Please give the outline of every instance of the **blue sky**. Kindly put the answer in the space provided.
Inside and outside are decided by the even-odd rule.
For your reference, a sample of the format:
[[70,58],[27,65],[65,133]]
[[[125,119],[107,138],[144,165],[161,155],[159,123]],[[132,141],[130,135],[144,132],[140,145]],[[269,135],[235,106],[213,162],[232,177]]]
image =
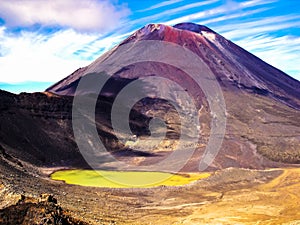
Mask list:
[[166,1],[150,0],[47,0],[40,1],[31,0],[0,0],[0,88],[17,93],[24,91],[28,92],[41,91],[53,83],[65,77],[80,67],[86,66],[105,52],[138,29],[149,23],[163,23],[169,25],[174,25],[181,22],[192,22],[205,25],[271,64],[297,79],[300,80],[300,12],[298,0],[206,0],[202,1],[186,0],[170,0]]

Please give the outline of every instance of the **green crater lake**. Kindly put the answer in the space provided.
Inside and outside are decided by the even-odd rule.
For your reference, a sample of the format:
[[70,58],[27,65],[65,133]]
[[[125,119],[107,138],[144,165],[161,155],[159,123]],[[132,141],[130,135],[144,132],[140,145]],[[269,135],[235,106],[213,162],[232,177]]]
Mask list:
[[161,186],[179,186],[191,183],[191,182],[209,177],[211,175],[208,173],[196,173],[178,174],[174,174],[163,172],[155,172],[133,171],[114,171],[92,170],[63,170],[55,172],[50,176],[54,180],[63,181],[68,184],[72,184],[84,186],[100,187],[115,188],[147,188]]

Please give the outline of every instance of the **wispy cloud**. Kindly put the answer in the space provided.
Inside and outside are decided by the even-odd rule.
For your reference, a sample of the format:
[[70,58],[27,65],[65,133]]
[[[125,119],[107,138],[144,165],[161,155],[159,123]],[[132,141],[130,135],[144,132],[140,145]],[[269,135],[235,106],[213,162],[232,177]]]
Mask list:
[[103,33],[117,26],[122,19],[128,15],[129,11],[125,6],[117,6],[106,0],[101,1],[93,0],[85,1],[87,0],[45,0],[41,1],[31,0],[16,0],[12,1],[0,0],[0,17],[4,19],[7,27],[31,26],[37,24],[49,26],[58,26],[72,28],[81,31],[91,31],[101,33]]
[[129,23],[134,24],[138,24],[149,23],[150,20],[152,22],[155,21],[165,22],[163,21],[166,16],[170,16],[174,15],[178,13],[181,13],[186,10],[190,9],[194,9],[199,7],[204,6],[210,5],[219,1],[220,0],[206,0],[208,1],[204,1],[188,4],[170,9],[168,9],[159,13],[149,16],[141,18],[141,19],[134,20]]
[[212,17],[216,17],[223,14],[229,15],[233,12],[237,11],[241,11],[248,8],[259,5],[266,5],[274,2],[278,0],[265,0],[267,1],[259,0],[252,0],[247,2],[243,2],[239,3],[231,0],[226,2],[227,3],[218,7],[203,11],[187,15],[174,19],[164,22],[167,24],[172,25],[183,22],[190,21],[196,21],[203,18],[207,19]]
[[257,6],[269,4],[274,3],[280,1],[278,0],[248,0],[250,1],[246,1],[239,4],[244,8],[247,7],[253,7],[253,6],[257,7]]
[[[296,37],[291,35],[278,35],[278,31],[297,27],[300,28],[300,16],[296,15],[275,16],[247,22],[228,22],[226,25],[222,24],[214,23],[222,20],[220,19],[230,19],[233,17],[245,15],[254,10],[250,10],[245,12],[221,17],[213,18],[202,22],[215,24],[215,29],[225,37],[228,39],[232,40],[237,44],[260,58],[270,64],[282,70],[300,80],[300,73],[299,69],[300,61],[299,54],[300,56],[300,37]],[[257,9],[256,11],[261,9]]]
[[[41,82],[57,81],[65,77],[79,67],[85,66],[128,36],[138,28],[148,23],[165,23],[171,25],[182,22],[194,22],[206,25],[272,65],[300,79],[300,72],[299,68],[300,62],[300,37],[294,36],[285,32],[300,27],[300,16],[294,12],[294,14],[282,10],[278,4],[279,0],[251,0],[245,1],[223,0],[210,0],[200,1],[192,0],[183,6],[182,0],[163,1],[146,9],[136,10],[137,15],[150,14],[150,16],[132,16],[129,22],[125,18],[128,13],[127,7],[115,5],[118,1],[101,0],[47,0],[43,1],[27,0],[20,0],[8,1],[0,0],[0,18],[4,18],[6,23],[0,29],[0,82],[13,83],[31,80]],[[44,26],[53,25],[62,27],[58,31],[50,33],[42,33],[38,31],[11,33],[7,27],[30,26],[34,24],[40,24]],[[113,32],[106,33],[117,27]],[[276,16],[272,15],[274,11]]]
[[261,35],[257,36],[252,36],[236,41],[236,43],[259,57],[270,64],[294,76],[300,81],[300,74],[299,70],[300,60],[299,56],[300,54],[300,37],[295,37],[288,35],[286,36],[276,37],[268,35]]
[[81,34],[71,30],[65,30],[49,35],[45,35],[37,33],[27,32],[23,32],[17,36],[13,36],[9,33],[2,34],[0,40],[0,47],[5,49],[5,53],[0,59],[0,67],[1,69],[0,82],[10,83],[14,83],[26,81],[56,81],[61,79],[72,72],[79,67],[87,65],[90,61],[89,60],[85,60],[73,54],[76,50],[81,49],[97,38],[99,38],[95,35]]
[[[284,34],[284,30],[291,29],[300,28],[300,15],[284,13],[273,17],[270,13],[268,18],[260,13],[273,10],[278,0],[254,0],[239,2],[231,0],[227,0],[224,4],[213,7],[196,13],[192,13],[166,21],[165,23],[172,25],[187,21],[208,25],[220,34],[233,41],[242,47],[256,55],[268,63],[292,75],[300,80],[300,73],[299,69],[300,61],[299,54],[300,56],[300,38],[295,36]],[[254,14],[260,14],[260,16],[255,17]]]
[[248,37],[250,35],[256,35],[268,32],[274,31],[278,31],[282,29],[294,27],[300,27],[300,16],[292,15],[287,15],[289,16],[284,16],[270,17],[258,20],[247,22],[231,24],[221,26],[218,30],[220,32],[226,37],[229,39],[234,39],[234,40]]
[[243,17],[250,15],[254,15],[258,13],[264,12],[270,9],[270,8],[265,7],[265,8],[256,9],[254,10],[250,10],[246,12],[233,13],[233,14],[223,16],[219,16],[211,19],[205,20],[201,20],[195,21],[196,23],[206,25],[212,24],[223,21],[227,21],[233,19]]
[[167,6],[172,5],[179,2],[181,2],[184,0],[170,0],[168,1],[164,1],[160,3],[157,4],[145,9],[139,10],[137,11],[139,12],[143,12],[152,10]]
[[80,33],[71,29],[58,31],[51,34],[43,34],[36,32],[23,32],[18,35],[14,35],[5,31],[5,27],[0,27],[0,51],[2,55],[0,55],[0,82],[7,83],[18,83],[28,81],[48,82],[50,81],[54,82],[64,78],[80,67],[86,66],[93,60],[120,42],[130,34],[128,33],[103,37],[96,34]]
[[73,53],[74,54],[79,51],[78,55],[81,59],[92,60],[98,57],[105,52],[106,52],[112,48],[130,35],[133,32],[128,32],[128,33],[116,35],[114,36],[110,36],[103,38],[102,37],[95,40],[84,46],[84,47]]

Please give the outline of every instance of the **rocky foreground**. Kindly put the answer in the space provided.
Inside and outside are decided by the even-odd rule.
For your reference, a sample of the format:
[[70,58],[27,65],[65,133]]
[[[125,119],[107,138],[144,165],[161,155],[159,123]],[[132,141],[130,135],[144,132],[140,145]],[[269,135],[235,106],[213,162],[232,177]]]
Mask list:
[[230,168],[212,173],[212,177],[181,187],[162,187],[138,189],[114,189],[76,186],[50,180],[48,175],[49,170],[37,168],[28,173],[26,167],[15,167],[2,161],[0,165],[1,182],[0,189],[0,224],[109,224],[236,224],[254,224],[258,222],[262,224],[297,224],[300,210],[299,202],[300,200],[299,185],[300,169],[277,169],[261,171],[257,170],[239,169]]
[[[50,87],[43,93],[22,93],[17,95],[0,90],[0,224],[173,224],[300,224],[300,171],[299,167],[300,159],[300,82],[266,63],[205,26],[195,24],[185,23],[172,27],[160,24],[150,24],[134,33],[120,44],[85,68],[80,68],[69,76]],[[187,172],[198,172],[199,162],[208,145],[215,118],[226,118],[224,137],[218,153],[214,160],[206,170],[211,173],[211,177],[180,187],[171,187],[161,186],[153,188],[135,189],[115,189],[77,186],[51,180],[49,176],[52,171],[63,169],[85,169],[90,167],[83,157],[75,139],[73,123],[79,116],[87,119],[85,125],[95,122],[98,136],[108,151],[119,160],[135,166],[153,165],[173,153],[183,135],[182,152],[191,146],[196,148],[195,153],[180,171]],[[213,74],[213,78],[209,78],[198,70],[194,75],[204,82],[208,80],[219,82],[221,95],[207,96],[188,74],[175,64],[189,65],[189,61],[180,54],[163,55],[162,59],[172,59],[173,65],[159,62],[142,62],[124,66],[109,77],[104,77],[102,69],[109,70],[113,64],[105,64],[125,58],[122,46],[140,46],[139,54],[147,51],[143,41],[167,42],[193,52]],[[128,134],[121,130],[115,132],[111,116],[114,102],[122,89],[137,80],[161,75],[179,84],[187,95],[183,98],[176,86],[164,81],[154,84],[148,80],[137,90],[155,90],[142,99],[137,99],[134,106],[130,108],[128,125],[132,131],[131,137],[125,142],[119,141]],[[74,114],[73,99],[82,78],[88,78],[92,84],[84,86],[77,94],[89,102],[96,98],[95,114],[90,117],[84,110]],[[149,142],[142,142],[151,135],[162,137],[161,129],[151,130],[150,126],[153,118],[161,119],[166,125],[165,139],[148,152],[135,150],[148,146]],[[195,113],[199,119],[199,133],[201,138],[194,140],[192,123],[181,125],[179,114],[171,103],[165,100],[166,95],[192,119]],[[225,104],[221,107],[224,112],[220,117],[211,108],[210,97],[218,103],[224,98]],[[93,153],[99,153],[99,148],[95,147],[84,129],[78,135],[84,139]],[[108,167],[104,165],[102,155],[92,154],[96,168]],[[100,93],[96,92],[98,85],[94,80],[108,79]],[[192,97],[195,102],[196,109],[191,111],[182,103],[190,102]],[[161,49],[154,49],[153,54],[161,55]],[[110,163],[109,168],[118,170],[118,166]],[[177,165],[177,157],[171,164]],[[128,107],[125,100],[121,105]],[[90,120],[94,115],[95,121]],[[192,68],[195,64],[186,67]]]
[[52,195],[44,194],[37,199],[32,197],[26,197],[23,195],[19,195],[18,202],[14,205],[12,205],[1,210],[0,211],[0,224],[32,224],[48,224],[69,225],[73,225],[77,224],[82,225],[88,224],[87,223],[74,219],[57,204],[57,201]]

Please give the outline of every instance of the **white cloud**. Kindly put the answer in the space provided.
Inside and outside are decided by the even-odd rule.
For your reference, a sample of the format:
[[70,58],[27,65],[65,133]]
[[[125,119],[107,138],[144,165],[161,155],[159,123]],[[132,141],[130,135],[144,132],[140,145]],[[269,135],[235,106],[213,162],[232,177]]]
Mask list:
[[290,15],[286,16],[284,16],[268,17],[263,19],[247,22],[237,23],[233,24],[229,24],[221,26],[219,30],[225,36],[230,39],[234,39],[247,37],[252,34],[252,35],[256,35],[264,32],[277,31],[284,28],[295,27],[299,27],[300,25],[300,16]]
[[[128,36],[128,31],[133,30],[140,23],[146,23],[164,19],[171,14],[174,20],[168,21],[168,25],[180,22],[198,22],[215,25],[212,28],[227,38],[232,40],[242,47],[256,55],[272,65],[299,79],[300,51],[300,39],[292,36],[276,36],[271,33],[284,28],[300,27],[299,16],[288,15],[266,18],[254,21],[250,18],[243,20],[242,18],[271,9],[272,6],[256,8],[253,6],[269,4],[277,0],[252,0],[244,2],[238,2],[227,1],[227,4],[208,9],[182,17],[176,18],[176,14],[188,9],[205,5],[210,5],[218,0],[208,0],[175,7],[175,3],[181,1],[165,1],[152,7],[157,8],[172,4],[172,9],[161,10],[160,13],[126,23],[122,22],[123,26],[110,36],[101,36],[94,33],[82,33],[77,31],[87,30],[92,31],[99,30],[108,31],[114,22],[122,19],[123,12],[126,16],[126,9],[116,7],[107,1],[85,0],[47,0],[43,1],[27,0],[20,0],[8,1],[0,0],[0,18],[5,14],[8,24],[12,26],[27,25],[38,23],[45,25],[57,24],[67,27],[72,27],[77,29],[66,29],[50,34],[43,34],[36,32],[22,32],[18,34],[9,33],[5,27],[0,27],[0,82],[13,83],[28,81],[55,82],[65,77],[80,67],[87,65],[93,60]],[[104,13],[104,5],[109,5],[113,13],[108,15],[109,11]],[[64,9],[69,18],[60,15]],[[241,18],[241,22],[237,23],[235,18]],[[92,18],[98,15],[98,21]],[[58,3],[61,8],[54,8]],[[38,12],[33,11],[39,6]],[[71,17],[72,12],[76,15]],[[56,20],[51,20],[52,16]]]
[[246,12],[236,13],[228,14],[230,15],[221,16],[206,20],[200,20],[196,22],[196,23],[204,25],[212,24],[218,22],[224,21],[232,19],[239,18],[250,15],[252,15],[266,11],[270,9],[271,8],[263,8],[252,10],[250,10]]
[[[196,3],[187,4],[183,6],[176,7],[171,9],[168,9],[159,13],[145,17],[130,22],[133,24],[138,23],[147,23],[150,21],[152,21],[163,18],[167,16],[174,15],[174,14],[184,12],[182,11],[186,10],[203,6],[206,6],[217,2],[220,0],[206,0],[208,1],[194,2]],[[184,22],[186,22],[185,20]]]
[[134,32],[129,32],[127,33],[114,36],[109,36],[104,38],[100,38],[92,42],[87,45],[81,50],[80,57],[87,58],[98,58],[102,53],[106,52],[118,44],[126,38],[131,34]]
[[225,14],[230,15],[232,12],[237,11],[241,11],[243,10],[254,6],[263,5],[269,4],[278,1],[276,0],[253,0],[239,3],[231,0],[227,0],[225,4],[218,7],[203,11],[187,15],[171,20],[165,22],[166,24],[173,25],[178,23],[190,21],[189,22],[195,21],[201,19],[207,19],[212,17],[216,17],[219,15]]
[[[283,32],[278,37],[278,31],[283,31],[287,29],[300,28],[300,16],[291,14],[276,16],[265,17],[261,19],[257,19],[245,18],[245,17],[270,10],[275,6],[271,4],[279,1],[277,0],[253,0],[241,2],[227,0],[223,5],[195,13],[190,14],[167,21],[166,23],[172,25],[177,23],[189,21],[205,25],[208,24],[212,24],[214,30],[230,40],[232,40],[240,46],[259,57],[263,60],[299,80],[300,80],[300,72],[299,68],[300,62],[300,48],[299,37],[288,35]],[[234,18],[241,18],[238,23]],[[265,5],[268,7],[260,7]]]
[[213,9],[212,9],[188,15],[177,18],[166,22],[165,23],[169,25],[173,25],[184,22],[189,22],[194,21],[201,18],[206,18],[212,16],[218,15],[226,11],[226,9],[221,7]]
[[300,53],[300,37],[287,36],[275,37],[268,35],[262,35],[258,36],[254,36],[245,38],[238,41],[236,43],[244,48],[249,51],[250,51],[263,60],[276,67],[277,68],[282,70],[300,80],[300,75],[299,71],[300,59],[299,57]]
[[170,1],[165,1],[157,4],[145,9],[137,11],[139,12],[143,12],[148,11],[155,9],[156,9],[167,6],[180,2],[184,1],[182,0],[168,0]]
[[249,1],[243,2],[240,4],[244,7],[251,7],[255,6],[256,7],[262,5],[270,4],[271,3],[277,2],[280,0],[253,0]]
[[42,34],[35,32],[22,32],[18,35],[6,32],[4,27],[0,27],[0,54],[0,78],[0,82],[9,83],[16,83],[28,81],[49,82],[57,82],[70,74],[80,67],[90,64],[93,59],[95,59],[125,38],[128,34],[124,34],[113,36],[104,37],[94,34],[85,34],[77,32],[71,29],[63,30],[50,34]]
[[[298,56],[300,55],[300,38],[294,36],[281,34],[281,36],[276,35],[277,31],[291,28],[300,27],[300,16],[290,15],[286,15],[284,16],[277,16],[264,18],[259,20],[236,23],[236,22],[224,24],[214,27],[218,32],[228,39],[233,41],[240,46],[275,67],[300,80],[300,75],[299,71],[300,59]],[[217,20],[212,19],[211,22],[216,22]],[[251,11],[247,11],[246,13]]]
[[[294,36],[281,34],[281,36],[276,35],[277,31],[291,28],[300,27],[300,21],[299,23],[300,16],[292,15],[286,15],[284,16],[277,16],[264,18],[259,20],[236,23],[237,22],[227,22],[226,25],[222,24],[214,26],[215,30],[228,39],[233,41],[237,44],[273,66],[300,80],[300,75],[299,71],[300,59],[298,56],[300,55],[300,38]],[[204,21],[204,23],[212,23],[233,18],[245,16],[249,13],[257,11],[258,12],[262,9],[255,9],[239,13],[217,17]]]
[[98,1],[96,0],[45,0],[41,1],[35,0],[16,0],[10,1],[4,0],[0,0],[0,17],[4,19],[6,26],[11,27],[24,26],[28,26],[36,24],[55,26],[56,25],[64,27],[68,27],[76,29],[80,31],[91,31],[100,33],[104,33],[106,31],[111,30],[119,25],[120,21],[129,14],[129,10],[123,6],[117,6],[111,3],[107,0]]
[[77,33],[72,30],[67,30],[52,34],[51,36],[43,35],[35,33],[24,32],[17,36],[13,36],[10,34],[2,34],[0,41],[0,48],[6,48],[6,54],[0,58],[0,82],[13,83],[28,81],[57,81],[65,77],[79,67],[87,65],[90,61],[81,59],[71,54],[75,51],[81,48],[97,38],[97,37],[93,35],[81,34]]

